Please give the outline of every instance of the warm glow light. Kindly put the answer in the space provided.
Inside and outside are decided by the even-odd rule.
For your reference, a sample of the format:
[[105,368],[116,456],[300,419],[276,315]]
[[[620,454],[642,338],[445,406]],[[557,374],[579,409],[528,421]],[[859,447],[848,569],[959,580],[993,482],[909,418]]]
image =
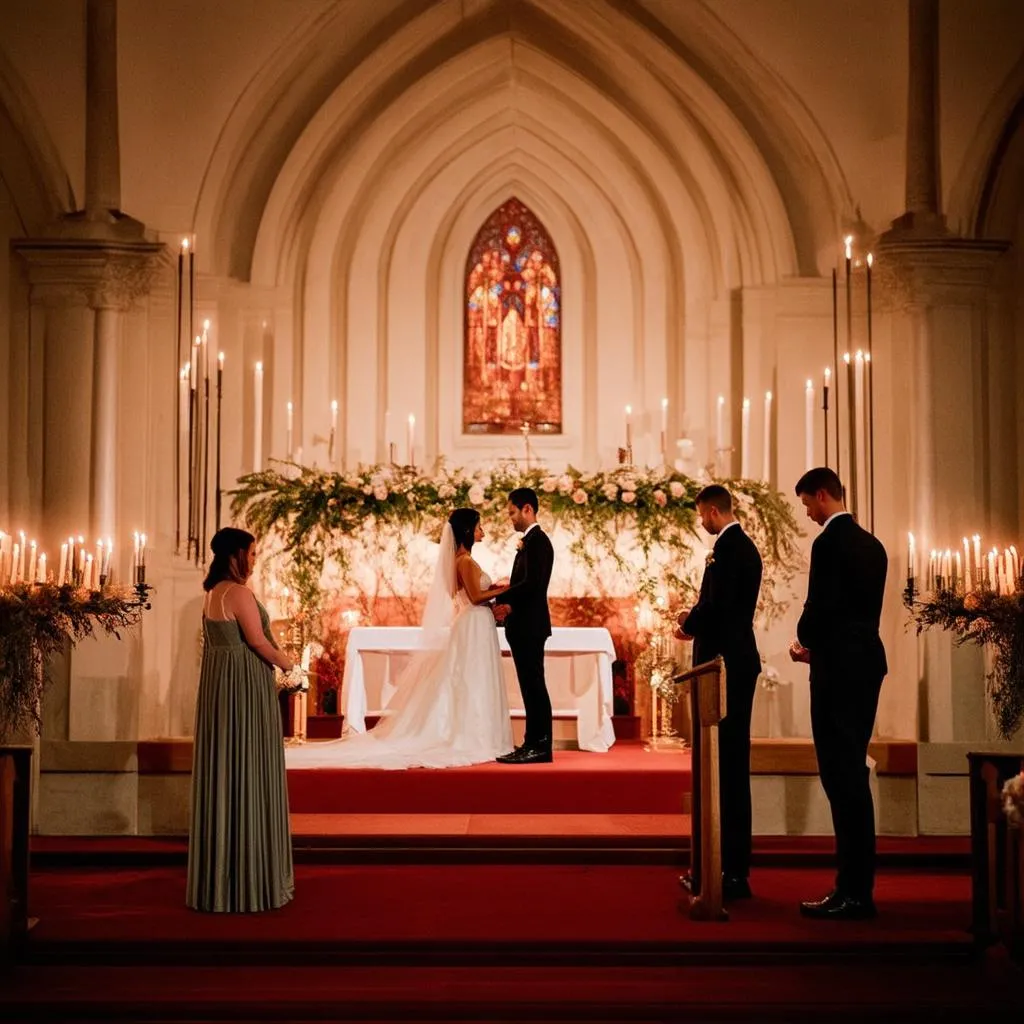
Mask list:
[[851,360],[851,358],[850,353],[845,353],[844,356],[844,362],[848,365],[850,364]]
[[263,370],[263,365],[262,361],[256,361],[255,368],[256,372],[262,374]]
[[866,258],[868,267],[871,267],[873,264],[873,254],[869,252]]
[[331,404],[331,408],[332,412],[337,412],[338,408],[338,404],[337,400],[332,400]]
[[181,242],[181,247],[184,252],[187,252],[190,246],[189,238],[183,238]]
[[220,369],[223,370],[225,357],[224,353],[220,352],[218,355],[218,360]]

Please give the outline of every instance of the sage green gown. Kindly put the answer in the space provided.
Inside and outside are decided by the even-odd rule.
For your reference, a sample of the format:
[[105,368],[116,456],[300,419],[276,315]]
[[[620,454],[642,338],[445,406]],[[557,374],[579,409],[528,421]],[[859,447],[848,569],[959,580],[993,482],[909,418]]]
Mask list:
[[[278,908],[292,899],[294,883],[282,727],[273,671],[246,643],[237,622],[204,619],[204,641],[195,722],[187,893],[186,904],[197,911],[248,912]],[[273,643],[267,611],[258,605],[264,632]]]

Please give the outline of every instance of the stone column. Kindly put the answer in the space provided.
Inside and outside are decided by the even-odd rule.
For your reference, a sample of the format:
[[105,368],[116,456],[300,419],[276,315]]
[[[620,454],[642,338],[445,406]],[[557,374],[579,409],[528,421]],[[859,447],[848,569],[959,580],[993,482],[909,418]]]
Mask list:
[[941,206],[938,111],[938,60],[939,0],[909,0],[909,31],[907,125],[906,145],[905,226],[914,230],[941,234],[946,226]]
[[120,210],[120,187],[117,52],[117,0],[88,0],[86,11],[86,132],[85,211],[87,220],[104,220],[111,212]]
[[147,290],[164,248],[161,243],[37,240],[18,243],[16,249],[28,266],[32,305],[42,310],[45,338],[45,400],[42,411],[43,453],[43,522],[41,528],[54,569],[61,539],[73,532],[88,530],[91,544],[96,538],[117,534],[118,460],[119,351],[122,315]]

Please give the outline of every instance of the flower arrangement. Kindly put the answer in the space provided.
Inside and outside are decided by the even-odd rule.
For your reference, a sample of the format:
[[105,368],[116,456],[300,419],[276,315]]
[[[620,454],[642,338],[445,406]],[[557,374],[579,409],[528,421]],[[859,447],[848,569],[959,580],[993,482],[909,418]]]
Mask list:
[[904,599],[917,625],[917,633],[936,627],[952,632],[958,645],[967,643],[990,645],[994,654],[992,671],[987,680],[987,689],[1000,734],[1008,740],[1024,722],[1024,593],[1019,587],[1012,592],[998,592],[988,589],[980,589],[962,593],[952,589],[940,588],[919,598],[912,586],[908,586]]
[[[645,578],[656,577],[664,590],[686,592],[693,588],[693,554],[697,542],[695,496],[704,484],[672,470],[619,467],[606,471],[582,472],[571,467],[558,474],[509,462],[475,473],[439,464],[431,474],[411,468],[377,464],[341,474],[284,462],[240,479],[232,501],[232,514],[253,531],[280,565],[279,579],[286,584],[304,613],[317,614],[329,592],[360,593],[366,564],[386,550],[397,568],[407,567],[417,537],[436,538],[453,507],[478,507],[490,541],[507,542],[513,532],[505,511],[508,492],[519,486],[533,487],[541,497],[542,518],[566,537],[580,593],[605,594],[610,575],[625,595],[638,593]],[[784,607],[775,585],[790,579],[800,563],[795,541],[800,532],[787,499],[762,481],[734,481],[729,486],[737,500],[737,515],[762,551],[765,564],[762,614],[769,619]],[[394,595],[415,593],[415,581],[403,580],[391,586]]]
[[1007,780],[1002,790],[1003,804],[1003,809],[1011,825],[1018,827],[1024,825],[1024,770],[1017,775]]
[[131,589],[106,588],[93,590],[49,583],[20,582],[0,587],[0,740],[26,727],[39,728],[39,708],[45,686],[44,662],[51,656],[87,637],[100,633],[120,637],[122,630],[135,625],[146,607],[147,587],[143,584]]

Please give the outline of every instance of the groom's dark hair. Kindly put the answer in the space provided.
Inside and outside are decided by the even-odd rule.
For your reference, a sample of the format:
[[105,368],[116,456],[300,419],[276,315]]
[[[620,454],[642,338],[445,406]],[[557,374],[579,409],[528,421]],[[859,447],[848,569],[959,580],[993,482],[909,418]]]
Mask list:
[[508,500],[520,510],[528,506],[532,507],[535,514],[539,511],[539,502],[537,493],[534,489],[526,487],[515,488],[509,495]]
[[797,497],[803,495],[814,496],[820,491],[824,491],[832,498],[839,501],[843,500],[844,494],[843,485],[835,471],[827,467],[817,467],[806,471],[796,484],[795,491]]
[[460,544],[466,551],[471,551],[475,540],[475,533],[476,527],[480,520],[480,514],[476,509],[466,507],[453,510],[448,520],[453,532],[456,550]]
[[695,506],[708,505],[715,508],[722,514],[731,513],[733,506],[732,495],[724,486],[717,484],[711,484],[704,487],[695,497]]

